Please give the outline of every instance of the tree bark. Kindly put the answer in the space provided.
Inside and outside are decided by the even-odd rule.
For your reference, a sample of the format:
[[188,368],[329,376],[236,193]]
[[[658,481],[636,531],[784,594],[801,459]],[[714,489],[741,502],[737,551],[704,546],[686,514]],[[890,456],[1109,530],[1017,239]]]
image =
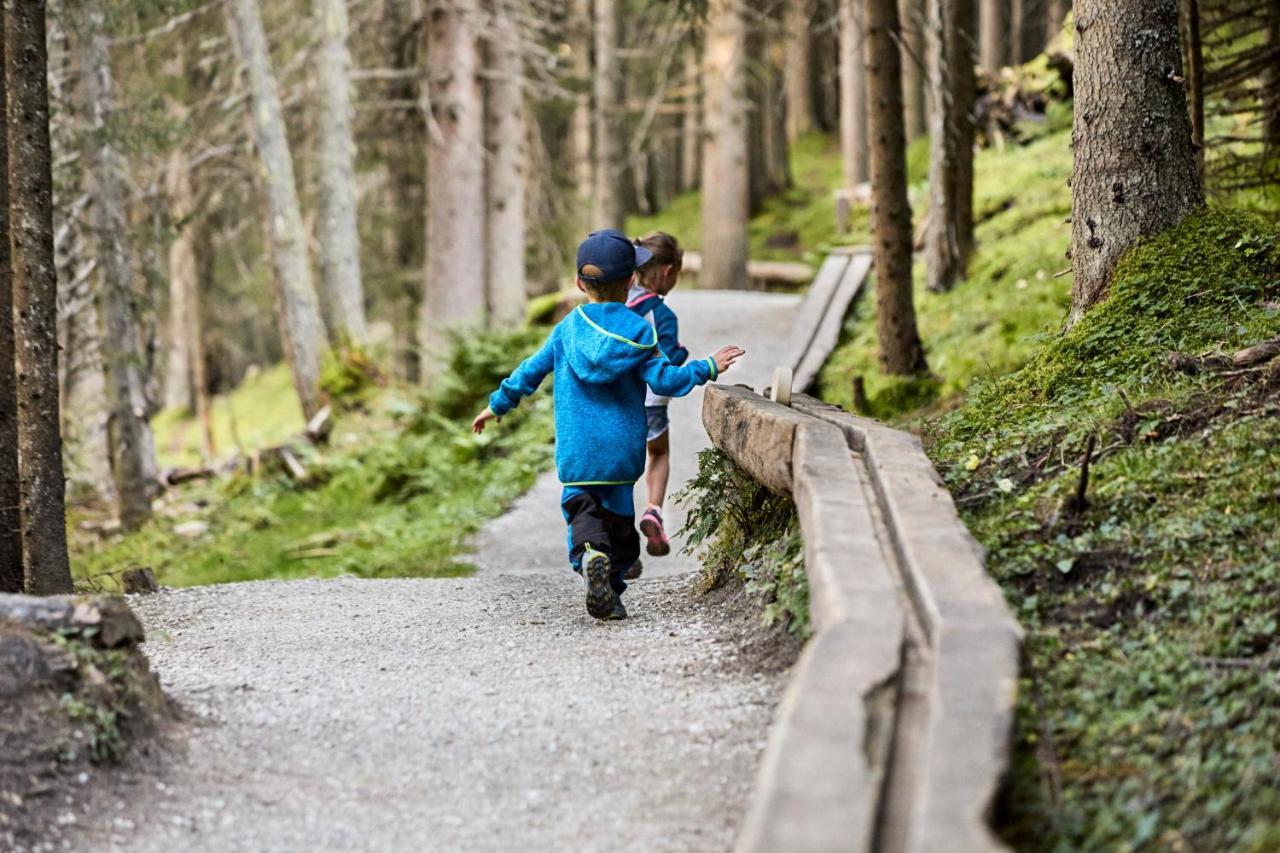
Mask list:
[[[424,146],[420,142],[425,132],[421,111],[414,107],[395,111],[387,119],[389,126],[380,145],[389,175],[385,192],[391,216],[384,237],[391,272],[389,294],[391,305],[395,372],[404,382],[419,382],[418,318],[421,308],[423,277],[423,243],[426,229],[425,212]],[[384,0],[381,30],[384,40],[384,53],[389,66],[401,72],[417,71],[419,67],[419,53],[422,42],[422,10],[417,0]],[[388,82],[385,90],[388,101],[415,104],[421,101],[420,83],[407,73]]]
[[863,24],[864,7],[867,0],[838,0],[840,47],[839,73],[840,81],[840,130],[843,171],[846,187],[851,190],[869,179],[868,116],[864,57],[865,35]]
[[996,74],[1005,63],[1005,19],[1004,0],[979,0],[979,30],[980,60],[982,69],[989,74]]
[[13,285],[18,414],[18,441],[24,583],[26,593],[40,595],[71,593],[72,584],[65,531],[65,500],[59,420],[57,325],[57,290],[52,221],[52,183],[44,0],[4,0],[5,60],[10,244]]
[[871,141],[872,222],[874,231],[877,321],[881,368],[887,374],[920,374],[928,371],[924,351],[917,331],[912,292],[912,225],[907,190],[899,28],[897,0],[865,0],[865,49],[869,108],[869,134]]
[[94,1],[81,7],[85,18],[71,41],[82,71],[83,110],[90,130],[88,183],[91,196],[92,223],[98,258],[96,299],[101,330],[100,338],[109,412],[109,442],[118,516],[125,530],[134,530],[150,516],[156,469],[155,456],[143,370],[144,354],[139,329],[139,308],[133,261],[128,247],[125,209],[127,190],[126,164],[112,142],[115,95],[104,10]]
[[[5,112],[7,99],[5,82],[0,72],[0,196],[0,592],[17,593],[22,591],[23,573],[18,448],[18,407],[15,364],[15,335],[13,305],[13,275],[10,260],[9,234],[8,159]],[[4,68],[4,15],[0,13],[0,71]]]
[[256,0],[231,0],[228,10],[229,29],[240,59],[247,71],[252,129],[260,160],[260,172],[266,196],[277,314],[286,357],[305,417],[310,418],[325,404],[319,385],[322,357],[326,349],[325,331],[307,257],[306,238],[299,206],[292,157],[289,149],[282,108]]
[[1009,8],[1008,45],[1008,51],[1007,55],[1009,63],[1016,66],[1023,62],[1023,40],[1025,12],[1024,7],[1024,0],[1010,0]]
[[793,141],[816,127],[812,94],[811,29],[813,14],[813,0],[785,0],[784,14],[784,58],[786,133],[788,141]]
[[489,78],[487,82],[486,118],[489,158],[488,199],[488,285],[489,307],[495,326],[515,329],[524,322],[526,302],[526,266],[525,173],[527,166],[526,124],[523,90],[523,58],[515,12],[510,0],[492,0],[492,15],[489,30]]
[[923,9],[919,0],[899,0],[900,24],[903,31],[903,77],[904,117],[906,137],[909,143],[927,133],[927,118],[925,88],[926,72],[925,34]]
[[317,124],[319,136],[318,176],[320,213],[318,235],[321,290],[332,341],[365,344],[367,336],[355,189],[355,144],[353,135],[349,69],[351,62],[347,44],[349,26],[346,0],[315,0],[315,14],[320,23],[321,35],[317,53],[316,71],[321,97]]
[[1205,202],[1192,146],[1189,114],[1182,84],[1176,0],[1134,0],[1120,8],[1103,0],[1080,0],[1076,7],[1072,198],[1072,263],[1074,275],[1070,324],[1106,297],[1116,261],[1139,239],[1173,226]]
[[433,379],[443,367],[449,344],[448,331],[482,328],[486,320],[486,290],[487,270],[483,99],[479,80],[478,9],[475,0],[453,0],[429,10],[427,54],[432,125],[428,135],[427,162],[427,200],[426,283],[418,328],[424,357],[423,379]]
[[965,26],[974,11],[970,0],[928,0],[928,57],[931,98],[930,129],[929,207],[926,235],[926,285],[932,291],[945,291],[964,276],[973,242],[972,183],[973,131],[972,113],[974,90],[972,40]]
[[1183,45],[1186,74],[1186,86],[1192,137],[1198,171],[1202,181],[1204,172],[1204,130],[1205,114],[1200,4],[1198,0],[1183,0],[1183,12],[1181,19],[1183,26]]
[[704,95],[705,138],[703,151],[702,208],[703,232],[703,265],[699,283],[706,288],[725,289],[739,288],[746,285],[748,202],[748,106],[745,99],[744,51],[747,41],[747,30],[742,0],[710,0],[705,34]]
[[[189,160],[185,151],[178,149],[171,153],[166,174],[166,188],[176,233],[168,252],[168,261],[171,301],[170,331],[171,351],[167,391],[179,380],[184,396],[168,405],[192,409],[201,427],[202,454],[206,463],[212,460],[216,449],[213,442],[209,396],[207,382],[201,304],[201,249],[207,252],[210,247],[201,245],[206,226],[197,210]],[[182,354],[181,369],[186,372],[176,377],[173,353],[180,350]]]
[[593,78],[594,88],[594,170],[593,227],[598,230],[608,228],[621,229],[624,225],[627,171],[625,165],[626,147],[623,135],[624,111],[622,66],[618,53],[618,0],[594,0],[595,18],[594,22],[595,66]]
[[593,220],[592,199],[595,184],[592,140],[594,128],[591,101],[592,74],[591,59],[593,0],[572,0],[567,25],[567,33],[571,50],[570,67],[575,87],[574,104],[571,119],[570,134],[574,195],[582,220],[583,230],[589,229]]
[[702,166],[701,155],[703,146],[701,93],[702,81],[696,54],[692,48],[686,48],[686,62],[685,85],[687,93],[683,102],[681,129],[681,174],[680,187],[684,191],[698,189]]

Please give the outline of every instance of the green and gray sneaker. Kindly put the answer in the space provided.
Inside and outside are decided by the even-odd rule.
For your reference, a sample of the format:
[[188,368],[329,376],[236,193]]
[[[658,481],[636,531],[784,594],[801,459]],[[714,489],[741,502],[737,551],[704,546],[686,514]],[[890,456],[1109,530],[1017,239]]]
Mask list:
[[618,600],[610,584],[611,565],[608,557],[587,545],[582,556],[583,574],[586,580],[586,606],[589,614],[598,619],[611,619]]
[[627,612],[620,596],[615,596],[615,605],[610,615],[605,617],[606,621],[619,621],[627,618]]

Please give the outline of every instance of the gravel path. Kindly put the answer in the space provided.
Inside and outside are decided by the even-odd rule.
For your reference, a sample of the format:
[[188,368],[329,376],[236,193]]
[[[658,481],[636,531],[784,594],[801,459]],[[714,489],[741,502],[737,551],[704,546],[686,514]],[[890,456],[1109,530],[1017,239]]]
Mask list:
[[[163,683],[193,718],[188,747],[159,774],[122,787],[81,820],[76,849],[141,851],[468,850],[710,851],[729,847],[747,799],[781,684],[779,675],[755,672],[713,603],[688,595],[692,563],[684,557],[646,563],[646,577],[628,592],[628,621],[602,624],[585,615],[580,584],[566,566],[556,481],[549,475],[476,540],[476,576],[449,580],[329,580],[232,584],[165,592],[136,602],[150,636],[146,649]],[[794,299],[766,294],[689,292],[672,297],[686,327],[685,342],[698,354],[722,343],[742,343],[750,354],[727,380],[762,385],[784,347]],[[705,443],[696,400],[675,401],[674,484],[693,472],[695,451]]]

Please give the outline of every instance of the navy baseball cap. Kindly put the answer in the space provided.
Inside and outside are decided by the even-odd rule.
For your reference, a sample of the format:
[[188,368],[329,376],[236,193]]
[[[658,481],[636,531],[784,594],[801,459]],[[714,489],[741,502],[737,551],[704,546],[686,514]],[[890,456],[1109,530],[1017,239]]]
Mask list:
[[585,281],[595,284],[599,284],[628,279],[637,268],[652,258],[652,253],[642,246],[637,245],[617,230],[608,229],[591,233],[580,245],[577,254],[577,275]]

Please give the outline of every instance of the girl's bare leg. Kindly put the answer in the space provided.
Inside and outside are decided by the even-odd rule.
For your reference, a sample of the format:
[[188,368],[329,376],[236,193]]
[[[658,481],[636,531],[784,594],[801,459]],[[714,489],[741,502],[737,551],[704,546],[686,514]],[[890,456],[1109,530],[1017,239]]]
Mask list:
[[648,463],[646,475],[646,482],[649,505],[661,509],[664,503],[670,474],[670,461],[669,430],[647,443],[648,455]]

